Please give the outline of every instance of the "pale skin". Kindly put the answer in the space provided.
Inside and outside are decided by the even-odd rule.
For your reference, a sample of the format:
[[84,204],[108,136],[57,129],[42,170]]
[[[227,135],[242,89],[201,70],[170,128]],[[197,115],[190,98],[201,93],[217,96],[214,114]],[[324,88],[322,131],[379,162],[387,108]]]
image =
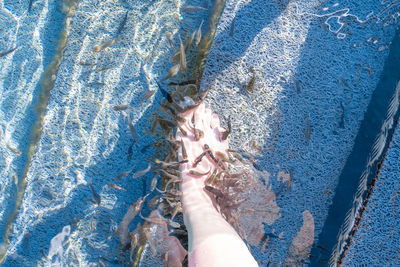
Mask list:
[[[228,222],[224,220],[220,213],[216,210],[209,195],[204,191],[205,181],[212,171],[207,175],[201,177],[190,175],[188,171],[193,170],[201,173],[205,173],[215,168],[215,164],[209,157],[204,157],[200,163],[194,169],[192,166],[194,161],[204,150],[204,144],[207,144],[213,152],[218,151],[226,151],[228,148],[228,139],[222,142],[221,135],[225,130],[221,128],[218,116],[201,104],[196,108],[180,115],[186,119],[186,123],[180,126],[188,133],[186,137],[178,131],[177,136],[177,140],[182,140],[185,146],[188,158],[188,163],[182,164],[181,169],[182,184],[181,185],[183,210],[184,212],[184,221],[188,231],[189,241],[189,266],[208,267],[213,267],[258,266],[246,245],[237,233]],[[203,131],[205,136],[196,142],[192,128],[187,124],[191,122],[193,114],[195,114],[195,128]]]

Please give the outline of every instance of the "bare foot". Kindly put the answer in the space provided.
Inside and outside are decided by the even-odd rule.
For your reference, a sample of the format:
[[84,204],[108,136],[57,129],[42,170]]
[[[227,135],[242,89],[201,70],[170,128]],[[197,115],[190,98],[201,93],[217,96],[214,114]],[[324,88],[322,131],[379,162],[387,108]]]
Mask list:
[[[224,220],[221,215],[215,208],[211,199],[204,189],[206,180],[218,165],[209,153],[205,153],[200,162],[199,156],[203,154],[208,146],[213,155],[218,151],[225,154],[228,147],[228,141],[221,140],[222,133],[226,130],[220,127],[218,116],[201,104],[196,108],[180,115],[186,119],[186,123],[181,125],[182,129],[188,134],[184,136],[181,131],[177,131],[177,140],[182,140],[187,153],[188,163],[182,164],[181,169],[182,184],[181,184],[184,219],[189,235],[189,266],[257,266],[256,262],[239,236],[229,223]],[[208,173],[200,177],[198,173]],[[182,152],[180,152],[180,160],[183,159]],[[197,172],[197,174],[191,173],[191,171]],[[194,123],[191,122],[193,117]]]

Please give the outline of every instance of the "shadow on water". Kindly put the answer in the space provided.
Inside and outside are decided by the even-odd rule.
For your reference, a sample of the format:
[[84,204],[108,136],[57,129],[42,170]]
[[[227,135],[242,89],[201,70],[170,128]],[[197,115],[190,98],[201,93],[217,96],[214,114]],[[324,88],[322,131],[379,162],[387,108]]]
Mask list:
[[[318,244],[330,251],[336,243],[338,233],[349,210],[372,146],[385,118],[389,103],[395,88],[399,73],[393,75],[390,70],[400,69],[393,61],[398,60],[398,36],[393,41],[389,57],[379,84],[374,90],[367,112],[358,132],[354,133],[354,121],[358,121],[351,109],[364,110],[365,106],[360,106],[359,101],[365,100],[368,93],[358,83],[348,82],[350,89],[341,83],[341,76],[346,77],[350,73],[356,73],[360,57],[371,54],[376,55],[375,48],[365,46],[356,52],[349,48],[349,43],[355,42],[357,34],[364,38],[363,28],[358,25],[352,27],[354,36],[350,36],[350,41],[342,41],[326,29],[322,17],[311,20],[306,40],[301,46],[297,66],[293,75],[299,83],[300,89],[297,93],[292,81],[285,80],[280,82],[282,89],[279,93],[277,104],[283,119],[278,127],[279,135],[276,141],[271,137],[266,138],[264,144],[274,145],[274,150],[263,152],[256,158],[255,167],[273,173],[283,169],[289,172],[296,187],[286,190],[282,188],[282,182],[277,179],[269,179],[273,190],[277,196],[276,202],[281,209],[282,216],[273,226],[276,232],[285,232],[284,241],[287,248],[302,225],[302,214],[292,212],[309,209],[314,218],[316,231],[321,232],[311,253],[313,258],[306,261],[312,265],[323,259],[320,264],[326,265],[329,261],[329,253],[316,248]],[[231,54],[217,54],[209,64],[221,65],[220,74],[235,60],[242,57],[257,34],[275,19],[284,8],[268,16],[265,11],[272,5],[265,2],[252,1],[237,12],[234,35],[227,49]],[[275,246],[272,241],[268,245],[271,250],[264,255],[255,253],[258,261],[277,263],[282,262],[285,257],[282,253],[282,242],[277,241]],[[248,31],[246,14],[252,13],[255,3],[261,7],[255,11],[255,16],[264,23],[254,23],[254,31]],[[227,27],[217,35],[214,42],[219,45],[225,45],[231,28]],[[339,177],[339,185],[334,192],[324,193],[327,186],[332,186],[332,177]],[[307,116],[311,122],[311,137],[308,141],[305,132]],[[355,138],[354,149],[344,152],[339,149],[341,145],[349,148]],[[363,77],[371,81],[364,68]],[[244,46],[234,38],[246,41]],[[331,151],[332,146],[336,146],[336,154]],[[332,205],[330,194],[335,194]],[[290,146],[298,155],[288,150]],[[345,166],[341,171],[337,166]],[[346,156],[351,152],[350,157],[346,160]],[[240,29],[238,25],[243,25],[244,29]],[[328,218],[323,220],[329,211]],[[275,164],[280,164],[279,170]],[[371,173],[376,171],[376,165]]]
[[[252,0],[236,11],[236,13],[232,23],[222,31],[215,36],[214,41],[218,45],[225,39],[230,39],[229,48],[225,49],[230,51],[222,56],[225,58],[213,58],[216,62],[211,62],[208,64],[219,64],[223,67],[218,71],[221,73],[231,65],[229,64],[220,64],[219,61],[227,62],[228,61],[231,63],[243,57],[244,53],[247,51],[249,46],[253,43],[254,39],[260,32],[277,18],[286,8],[290,0],[279,1],[274,1]],[[235,7],[231,10],[226,11],[227,7],[226,7],[222,14],[229,12],[235,13]],[[252,31],[248,31],[249,24],[251,24]],[[210,81],[211,84],[216,76],[213,76]],[[252,17],[248,17],[250,13]]]
[[[375,141],[377,137],[381,132],[381,128],[385,120],[390,102],[395,93],[396,85],[400,79],[400,36],[398,31],[390,46],[390,51],[387,59],[379,82],[373,94],[360,127],[352,150],[341,173],[332,204],[329,209],[328,217],[318,238],[320,244],[333,253],[334,246],[337,244],[339,235],[346,229],[341,229],[347,214],[354,205],[353,200],[356,194],[362,175],[366,168]],[[367,183],[369,189],[371,180],[377,176],[379,172],[378,164],[381,160],[377,160],[371,167],[368,174]],[[314,247],[311,253],[313,255],[318,255],[312,259],[310,266],[316,266],[321,265],[318,261],[322,258],[318,248]],[[394,129],[390,129],[387,137],[386,144],[391,139]],[[348,241],[348,236],[344,236],[339,241],[343,242]],[[395,117],[395,121],[399,118],[399,113]],[[387,148],[382,153],[383,156]],[[343,255],[335,255],[339,257]]]

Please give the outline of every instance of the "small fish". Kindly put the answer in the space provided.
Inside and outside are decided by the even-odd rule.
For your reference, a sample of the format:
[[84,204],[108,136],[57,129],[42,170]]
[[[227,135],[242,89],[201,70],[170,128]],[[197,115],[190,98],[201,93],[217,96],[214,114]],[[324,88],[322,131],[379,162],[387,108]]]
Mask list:
[[206,153],[206,155],[208,155],[212,160],[215,163],[221,168],[224,170],[226,169],[224,165],[219,161],[221,160],[216,159],[212,152],[210,148],[207,144],[203,144],[205,145],[203,146]]
[[221,138],[222,140],[226,140],[231,131],[231,121],[229,117],[228,121],[228,125],[226,131],[223,132]]
[[187,43],[186,43],[185,48],[185,52],[186,54],[190,46],[193,41],[194,37],[196,33],[195,31],[194,31],[191,36]]
[[168,220],[168,223],[171,227],[176,228],[180,228],[180,224],[171,220]]
[[127,191],[127,190],[115,184],[108,184],[108,186],[118,190]]
[[167,105],[162,105],[163,110],[166,110],[169,114],[176,122],[185,123],[186,121],[187,120],[179,116],[176,112],[170,105],[166,104]]
[[226,162],[230,162],[229,158],[227,157],[225,153],[218,151],[216,151],[215,154],[215,156],[220,158],[222,161]]
[[206,152],[204,152],[200,154],[195,160],[192,166],[194,168],[201,162],[203,158],[206,154]]
[[6,146],[9,150],[18,155],[21,155],[22,153],[19,149],[12,147],[11,146],[7,144]]
[[154,176],[151,183],[150,190],[150,191],[154,191],[155,188],[157,184],[157,179],[158,181],[157,176]]
[[116,35],[119,35],[123,30],[127,21],[128,15],[128,13],[130,12],[126,11],[125,15],[118,28]]
[[184,147],[184,143],[181,137],[181,144],[182,156],[184,160],[185,158],[185,161],[188,157],[185,146]]
[[145,174],[149,171],[150,171],[151,167],[151,164],[149,163],[147,168],[141,171],[136,172],[133,176],[133,178],[137,178],[144,175]]
[[299,81],[296,79],[294,75],[291,75],[292,78],[295,86],[296,91],[299,95],[300,91],[301,93]]
[[186,71],[186,59],[185,50],[181,39],[179,36],[180,44],[180,69],[182,73],[185,73]]
[[18,178],[16,174],[14,173],[13,177],[14,181],[14,183],[17,187],[18,183]]
[[195,128],[195,126],[193,127],[188,124],[191,129],[193,130],[194,136],[195,141],[199,141],[200,139],[204,137],[204,132],[202,130]]
[[155,118],[152,123],[152,125],[149,132],[151,133],[149,134],[154,134],[155,131],[157,127],[159,121],[158,118]]
[[121,39],[121,37],[117,37],[117,38],[106,42],[100,45],[96,45],[92,50],[94,52],[99,52],[112,45],[116,42]]
[[194,112],[191,119],[191,122],[194,126],[195,122],[195,116]]
[[140,212],[139,216],[144,220],[150,223],[154,224],[163,225],[166,221],[166,219],[162,217],[161,216],[160,214],[158,218],[154,218],[144,217],[143,216]]
[[128,113],[128,117],[127,115],[129,129],[132,137],[135,142],[139,142],[139,139],[136,131],[134,127],[130,118],[130,116]]
[[141,100],[140,104],[142,103],[151,97],[155,92],[154,90],[149,90],[148,92],[144,94]]
[[120,179],[126,176],[131,172],[133,171],[134,167],[129,170],[124,172],[123,172],[116,177],[116,179]]
[[170,78],[175,76],[178,72],[181,66],[180,64],[177,64],[170,68],[169,72],[168,70],[168,73],[165,78],[163,78],[160,82],[164,81],[165,80],[170,79]]
[[133,144],[131,144],[128,149],[127,156],[127,160],[130,161],[131,161],[133,153]]
[[174,180],[178,178],[179,178],[179,177],[170,173],[163,169],[160,171],[167,177],[172,180]]
[[167,127],[172,128],[176,128],[177,126],[178,125],[174,122],[170,120],[164,119],[160,117],[159,119],[159,123],[162,124],[163,124]]
[[177,82],[172,82],[168,83],[168,86],[182,86],[195,84],[198,82],[195,80],[190,80],[188,81],[181,82],[175,83]]
[[95,227],[93,219],[90,221],[90,227],[91,231],[94,231],[96,227]]
[[187,13],[192,12],[196,12],[202,10],[206,10],[208,9],[200,6],[194,6],[186,5],[188,6],[181,7],[180,10],[181,12],[185,12]]
[[[163,170],[162,170],[167,177],[170,178],[170,179],[164,187],[164,190],[162,191],[157,188],[156,188],[158,192],[163,194],[167,192],[168,190],[168,186],[171,184],[179,183],[183,180],[180,177],[176,176],[173,175],[168,173]],[[171,190],[170,188],[169,190]]]
[[144,230],[144,235],[146,238],[153,255],[154,256],[156,255],[156,251],[155,247],[153,243],[152,236],[152,232],[151,234],[150,230]]
[[254,67],[250,67],[249,71],[252,72],[252,77],[246,87],[246,90],[251,93],[253,93],[254,92],[255,82],[256,77],[255,72],[253,68]]
[[113,110],[116,111],[122,111],[128,109],[132,109],[133,111],[133,107],[132,107],[128,105],[117,105],[113,107]]
[[17,49],[17,46],[11,49],[0,53],[0,57],[6,56],[7,55],[11,53]]
[[173,101],[172,97],[166,90],[162,89],[160,85],[159,86],[160,90],[162,94],[167,100],[169,103],[173,103]]
[[181,164],[187,163],[188,161],[189,160],[184,160],[177,162],[167,162],[161,161],[157,159],[156,158],[155,163],[160,164],[162,164],[162,168],[164,168],[174,166],[179,166]]
[[166,34],[167,39],[171,48],[173,48],[174,44],[173,40],[173,36],[172,33],[167,31]]
[[189,171],[189,174],[195,176],[199,177],[207,175],[211,172],[211,167],[210,170],[208,172],[202,173],[192,170]]
[[168,266],[168,261],[169,255],[168,257],[169,252],[167,252],[163,254],[162,259],[163,257],[163,262],[164,266]]
[[[170,57],[169,62],[171,63],[175,62],[175,63],[179,61],[180,59],[181,52],[181,47],[179,47],[179,49]],[[187,42],[184,47],[185,54],[187,53],[190,46],[193,41],[194,37],[196,33],[196,31],[194,31],[191,36]]]
[[202,20],[200,25],[196,33],[196,37],[195,42],[196,46],[198,46],[201,40],[202,35],[201,30],[201,28],[203,24],[204,20]]
[[179,129],[183,136],[187,136],[187,133],[182,127],[178,126]]
[[95,190],[92,183],[90,181],[89,185],[91,189],[93,197],[92,201],[96,204],[99,205],[100,205],[101,201],[101,197],[100,196]]
[[130,223],[136,216],[140,211],[142,207],[143,203],[145,199],[148,195],[141,197],[134,203],[129,207],[120,224],[117,229],[120,241],[121,244],[125,247],[129,242],[130,235],[129,234],[129,225]]
[[232,21],[229,34],[229,37],[232,38],[234,34],[234,28],[235,24],[236,16],[235,16]]
[[90,63],[82,61],[81,61],[78,63],[82,66],[93,66],[97,64],[94,63]]
[[329,251],[321,245],[317,245],[316,247],[322,250],[327,251]]
[[223,198],[224,194],[218,189],[211,186],[206,185],[206,186],[203,188],[207,191],[213,194],[218,198]]
[[41,252],[43,257],[47,260],[48,260],[48,257],[47,256],[42,248],[40,248],[40,252]]
[[174,208],[174,209],[171,214],[171,220],[176,216],[178,212],[182,212],[182,209],[181,204],[179,201]]
[[133,253],[137,245],[138,239],[138,233],[132,234],[134,233],[130,233],[130,246],[131,244],[130,253],[130,261],[132,261],[132,259]]
[[350,85],[349,85],[343,77],[341,77],[340,80],[343,85],[349,89],[351,89]]
[[207,184],[214,184],[215,179],[218,171],[218,168],[215,168],[213,172],[210,176],[206,181]]

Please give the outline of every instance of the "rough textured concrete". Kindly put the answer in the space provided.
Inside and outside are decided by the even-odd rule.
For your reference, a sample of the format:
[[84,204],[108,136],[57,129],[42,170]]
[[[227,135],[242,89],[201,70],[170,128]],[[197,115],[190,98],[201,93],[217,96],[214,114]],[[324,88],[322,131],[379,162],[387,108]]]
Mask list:
[[[395,21],[390,21],[390,15],[381,13],[390,3],[379,4],[374,1],[365,2],[361,5],[358,1],[324,2],[313,1],[227,1],[208,60],[204,76],[203,88],[214,84],[214,90],[210,92],[207,102],[220,117],[231,118],[233,127],[232,148],[256,154],[255,167],[270,173],[270,184],[277,197],[277,202],[283,216],[271,226],[265,225],[265,231],[270,240],[264,253],[258,248],[252,248],[262,266],[270,263],[279,264],[283,262],[292,241],[301,227],[303,211],[309,210],[314,219],[317,240],[325,221],[341,171],[352,148],[361,120],[378,81],[388,52],[387,48],[395,33]],[[254,67],[256,80],[253,92],[246,90],[253,76],[250,67]],[[389,7],[386,12],[394,15],[396,10]],[[368,22],[368,18],[376,16],[374,22]]]
[[[57,39],[60,28],[59,23],[63,16],[57,16],[57,10],[58,6],[55,1],[42,1],[36,5],[34,10],[27,12],[28,6],[14,1],[1,1],[0,6],[0,37],[0,53],[18,47],[14,52],[0,58],[0,175],[1,179],[0,194],[0,221],[5,222],[7,217],[12,211],[12,203],[17,190],[17,185],[27,161],[26,155],[29,143],[29,129],[36,118],[33,109],[40,88],[39,81],[42,72],[51,59],[55,52],[55,46],[52,39]],[[0,233],[4,232],[6,223],[0,223]],[[54,24],[49,24],[50,17],[54,19]]]
[[[316,238],[322,229],[341,171],[350,152],[362,118],[380,76],[397,21],[395,6],[387,1],[297,1],[229,0],[226,5],[207,64],[202,87],[213,86],[206,103],[221,117],[231,117],[233,127],[231,148],[255,154],[254,167],[270,173],[266,187],[276,194],[282,217],[271,225],[265,224],[266,246],[251,249],[261,266],[271,263],[278,264],[284,262],[290,246],[303,224],[302,213],[308,209],[314,221]],[[142,97],[149,89],[158,90],[153,80],[163,78],[171,66],[168,60],[172,52],[165,37],[166,30],[175,33],[175,45],[179,34],[184,37],[186,29],[195,30],[207,12],[180,14],[178,5],[186,5],[183,1],[89,1],[80,1],[67,27],[68,41],[55,82],[44,118],[43,131],[34,153],[26,179],[27,184],[21,207],[17,215],[3,266],[35,265],[47,261],[45,255],[54,255],[53,261],[68,264],[96,265],[101,258],[108,265],[118,265],[120,261],[128,261],[126,255],[118,255],[118,241],[114,231],[130,204],[147,190],[151,173],[140,179],[132,180],[129,176],[117,181],[116,176],[133,167],[137,170],[144,169],[153,151],[151,138],[147,136],[149,115],[157,108],[162,97],[159,92],[139,106]],[[61,2],[33,0],[29,1],[1,1],[1,20],[8,23],[0,28],[0,53],[17,46],[17,50],[1,59],[0,130],[1,222],[14,209],[12,205],[15,194],[14,173],[20,180],[27,160],[30,130],[34,120],[33,104],[38,96],[40,75],[52,59],[63,15]],[[361,245],[363,232],[359,232],[360,240],[355,242],[348,259],[358,260],[364,252],[373,247],[373,239]],[[388,187],[397,151],[382,171],[382,191],[386,180]],[[131,115],[140,142],[134,143],[126,124],[126,113]],[[394,222],[393,214],[380,238],[397,238],[398,233],[390,229]],[[116,38],[119,32],[123,38],[98,53],[92,51],[95,46]],[[112,107],[118,104],[130,104],[136,108],[124,113],[112,111]],[[91,202],[93,195],[89,186],[90,181],[101,198],[100,207]],[[361,229],[383,225],[366,220]],[[120,191],[110,187],[114,182],[128,191]],[[203,5],[205,1],[190,1],[189,5]],[[246,90],[254,74],[254,86]],[[120,27],[128,10],[125,27]],[[398,245],[387,250],[393,254]],[[152,265],[150,257],[144,264]],[[380,218],[378,213],[369,218]]]
[[[154,81],[164,77],[171,66],[168,59],[176,49],[179,35],[186,41],[185,31],[195,31],[203,18],[207,17],[208,11],[180,14],[179,7],[185,5],[185,1],[79,1],[74,14],[66,23],[65,32],[69,37],[57,75],[51,78],[56,81],[43,119],[43,128],[26,177],[26,190],[11,235],[4,266],[36,265],[42,262],[60,262],[66,265],[81,264],[86,266],[97,265],[101,259],[107,266],[129,261],[129,253],[119,254],[118,239],[115,230],[129,206],[140,196],[148,192],[153,172],[149,172],[143,177],[135,179],[130,175],[118,180],[116,176],[134,167],[133,172],[147,168],[148,161],[154,160],[153,138],[148,135],[151,119],[150,114],[157,109],[163,97]],[[24,166],[16,166],[14,154],[6,147],[6,143],[22,151],[29,141],[30,129],[34,119],[27,116],[33,97],[37,97],[38,80],[43,69],[52,60],[51,55],[44,61],[44,55],[52,50],[41,47],[48,40],[54,50],[57,45],[57,34],[50,31],[55,25],[62,27],[62,6],[50,1],[32,1],[31,13],[27,12],[29,6],[7,1],[2,10],[3,16],[10,20],[9,29],[1,28],[1,36],[9,38],[1,41],[1,51],[11,48],[14,41],[21,37],[21,43],[17,42],[18,50],[2,59],[1,122],[2,135],[1,154],[2,199],[3,203],[8,196],[2,192],[14,193],[13,180],[14,168],[22,173]],[[70,231],[61,247],[52,248],[64,253],[53,253],[47,261],[45,255],[50,255],[51,240],[67,226]],[[139,142],[134,142],[126,122],[128,113],[139,136]],[[98,52],[93,51],[95,46],[117,38],[122,37],[113,44]],[[122,112],[113,111],[112,107],[120,104],[132,105],[133,109]],[[102,199],[100,205],[93,203],[93,196],[89,182]],[[154,96],[140,104],[143,96],[149,89],[157,91]],[[175,47],[171,48],[165,35],[166,31],[172,31]],[[1,212],[15,208],[1,204]],[[190,5],[204,5],[199,1],[190,1]],[[116,184],[125,190],[118,190],[108,184]],[[129,226],[133,227],[140,221],[136,218]],[[29,45],[28,41],[32,40],[34,45]],[[166,83],[161,85],[166,89]]]

